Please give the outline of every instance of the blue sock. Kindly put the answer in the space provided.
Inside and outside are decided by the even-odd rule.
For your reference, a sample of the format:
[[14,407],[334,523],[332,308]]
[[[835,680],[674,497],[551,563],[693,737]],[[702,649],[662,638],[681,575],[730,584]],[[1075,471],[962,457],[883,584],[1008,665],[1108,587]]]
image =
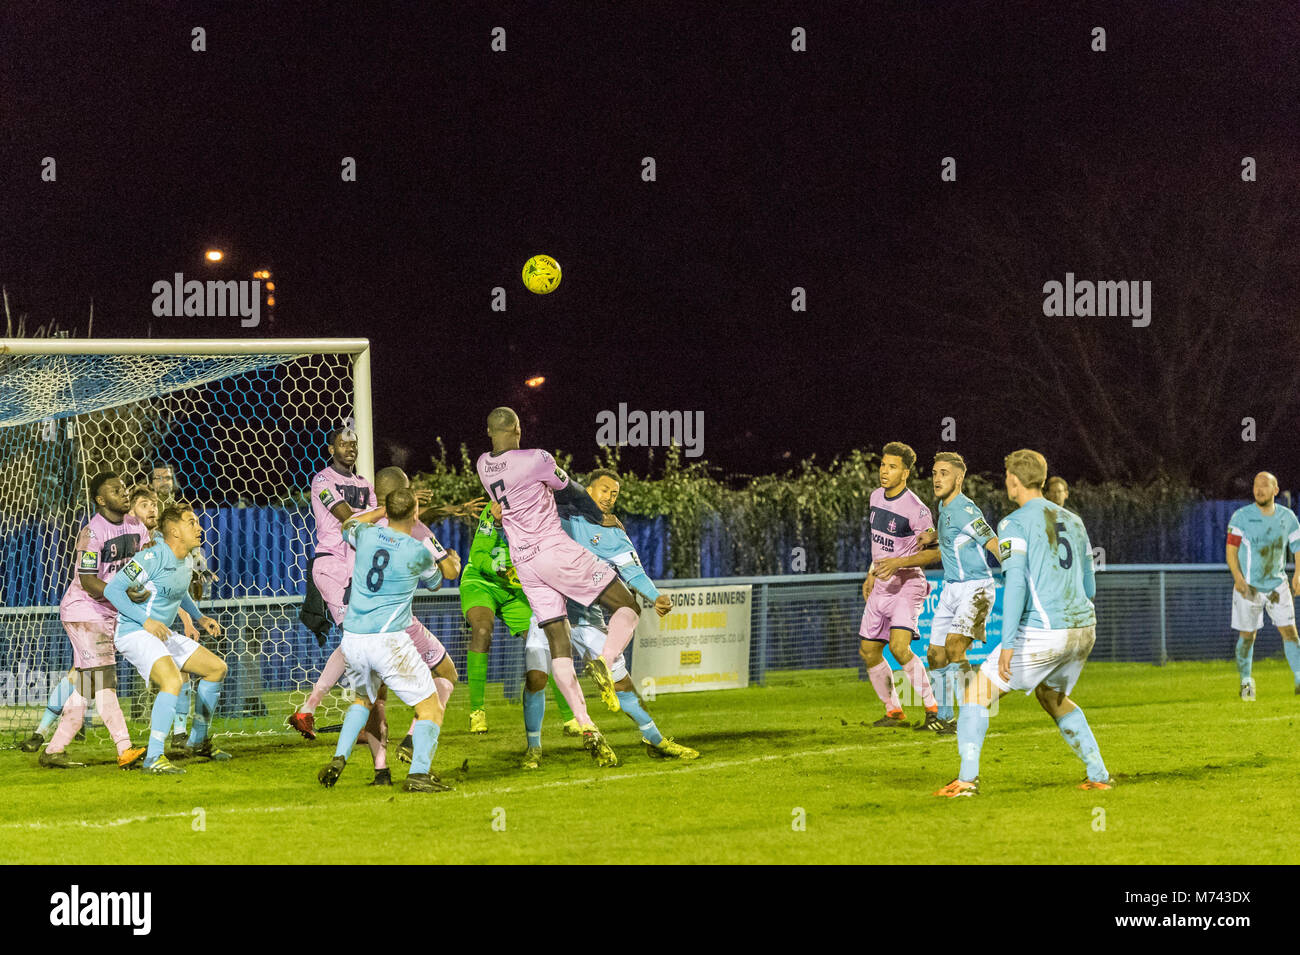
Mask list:
[[1104,782],[1110,778],[1103,761],[1097,744],[1087,720],[1081,708],[1075,708],[1057,721],[1058,729],[1067,743],[1085,764],[1089,781]]
[[528,747],[541,748],[541,735],[546,702],[544,691],[532,692],[525,690],[523,697],[523,706],[527,743]]
[[410,769],[411,774],[421,774],[430,772],[431,763],[435,752],[441,727],[429,720],[417,720],[414,725],[413,734],[414,751]]
[[954,718],[953,701],[954,686],[951,677],[953,670],[952,664],[931,670],[931,680],[938,706],[937,717],[943,720],[950,720]]
[[365,727],[369,719],[370,712],[369,708],[354,702],[345,715],[334,756],[348,757],[360,733]]
[[[36,731],[43,736],[48,736],[51,728],[57,722],[68,699],[74,691],[74,685],[72,679],[66,675],[52,690],[48,699],[44,713]],[[87,715],[89,719],[90,708],[88,706]]]
[[1236,646],[1236,661],[1242,683],[1251,679],[1252,673],[1254,640],[1248,643],[1239,637]]
[[184,733],[189,715],[192,690],[192,681],[183,673],[183,684],[177,700],[177,705],[172,730],[172,734]]
[[984,739],[988,728],[990,715],[987,707],[977,704],[966,704],[961,708],[957,724],[958,749],[960,754],[961,764],[959,779],[968,782],[974,782],[979,774],[980,755]]
[[198,684],[197,698],[193,726],[186,744],[191,747],[197,746],[205,740],[209,734],[212,719],[220,693],[222,685],[220,681],[201,680]]
[[151,724],[150,737],[145,759],[145,766],[151,765],[159,756],[163,755],[166,739],[174,717],[177,698],[175,694],[159,691],[156,696],[151,713]]
[[1296,684],[1300,686],[1300,643],[1289,641],[1284,641],[1283,646],[1284,652],[1289,665],[1293,671]]
[[636,724],[646,740],[655,746],[663,740],[662,735],[655,724],[653,719],[643,707],[636,693],[632,691],[618,691],[617,695],[624,713]]

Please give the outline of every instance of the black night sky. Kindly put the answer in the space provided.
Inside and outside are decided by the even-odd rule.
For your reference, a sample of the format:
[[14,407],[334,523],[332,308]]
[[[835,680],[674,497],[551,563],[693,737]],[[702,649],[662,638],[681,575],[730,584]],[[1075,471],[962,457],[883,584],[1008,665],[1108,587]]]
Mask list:
[[[694,3],[5,4],[0,42],[0,276],[15,310],[81,330],[93,296],[95,337],[233,337],[255,333],[208,319],[153,319],[151,284],[176,272],[203,279],[202,250],[216,244],[240,271],[269,266],[277,280],[277,323],[257,336],[367,336],[375,344],[377,464],[388,464],[387,441],[411,448],[410,470],[423,468],[436,436],[481,450],[485,412],[503,402],[525,410],[525,444],[572,451],[579,468],[593,461],[596,412],[618,407],[704,411],[706,459],[730,472],[757,473],[902,438],[928,462],[946,415],[958,419],[958,445],[976,470],[993,471],[1013,446],[1036,446],[1068,478],[1103,476],[1049,414],[1008,406],[1007,373],[973,358],[984,347],[1015,359],[973,316],[997,311],[999,286],[985,265],[964,273],[969,294],[934,308],[962,264],[943,252],[957,218],[983,223],[995,264],[1019,254],[997,246],[1004,209],[1022,212],[1052,251],[1027,298],[1041,300],[1041,283],[1101,262],[1089,277],[1154,280],[1153,351],[1135,352],[1134,381],[1198,320],[1171,307],[1170,284],[1216,274],[1218,259],[1155,247],[1143,272],[1105,254],[1125,236],[1087,228],[1088,209],[1157,208],[1187,191],[1213,210],[1246,190],[1294,205],[1300,141],[1300,14],[1294,4],[979,2],[718,4]],[[1246,339],[1276,339],[1296,364],[1296,270],[1270,269],[1257,280],[1279,306],[1239,316]],[[1289,488],[1300,484],[1293,413],[1258,456]],[[1257,392],[1261,417],[1296,401],[1294,391],[1243,363],[1243,376],[1216,387]],[[554,295],[534,297],[518,281],[524,259],[542,251],[560,260],[565,279]],[[1242,411],[1204,414],[1204,441],[1231,456]],[[1120,319],[1051,319],[1006,309],[1005,321],[1106,323],[1121,351],[1141,333]],[[1064,197],[1085,227],[1053,237],[1052,204]],[[1259,182],[1241,182],[1241,157],[1259,160]],[[942,157],[957,158],[957,182],[940,182]],[[1130,377],[1109,367],[1099,375],[1121,393]],[[356,157],[358,181],[340,181],[342,157]],[[507,288],[508,311],[490,310],[492,287]],[[57,183],[39,180],[44,156],[57,159]],[[791,312],[792,287],[807,289],[808,311]],[[1090,50],[1092,27],[1106,28],[1107,52]],[[205,28],[207,52],[190,51],[192,27]],[[545,374],[547,385],[524,398],[523,379]],[[507,52],[489,49],[495,26],[506,28]],[[793,28],[807,30],[807,53],[791,51]],[[641,181],[644,156],[655,157],[657,182]],[[1195,390],[1204,358],[1181,375]],[[1077,185],[1084,173],[1104,183],[1088,192]]]

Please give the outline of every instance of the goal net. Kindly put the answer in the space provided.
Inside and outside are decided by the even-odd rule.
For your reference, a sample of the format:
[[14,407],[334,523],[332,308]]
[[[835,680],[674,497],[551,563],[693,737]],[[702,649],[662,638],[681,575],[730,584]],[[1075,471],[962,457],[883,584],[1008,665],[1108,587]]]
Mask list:
[[[358,471],[372,476],[368,343],[363,340],[283,341],[140,341],[0,340],[0,747],[31,734],[53,689],[69,670],[73,656],[59,619],[58,604],[73,577],[74,549],[79,530],[94,512],[88,484],[100,472],[117,472],[128,486],[149,482],[155,466],[169,465],[175,482],[174,498],[192,503],[203,527],[204,597],[199,604],[224,625],[223,636],[203,639],[230,667],[216,716],[219,732],[283,731],[285,715],[304,698],[329,653],[297,620],[315,531],[307,496],[311,478],[326,465],[326,437],[331,428],[354,422],[360,437]],[[117,678],[123,710],[133,724],[146,719],[153,696],[144,681],[119,655]],[[342,716],[342,690],[328,697],[317,714],[322,724]]]

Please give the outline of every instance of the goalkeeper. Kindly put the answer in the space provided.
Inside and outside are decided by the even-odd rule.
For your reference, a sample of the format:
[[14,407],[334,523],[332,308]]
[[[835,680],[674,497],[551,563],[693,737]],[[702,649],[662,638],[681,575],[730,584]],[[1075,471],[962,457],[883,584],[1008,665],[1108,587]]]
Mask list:
[[[532,617],[532,610],[519,583],[502,526],[493,516],[492,505],[483,508],[469,554],[469,562],[463,571],[459,588],[462,611],[471,630],[467,661],[467,676],[470,698],[470,733],[487,733],[487,722],[484,706],[488,658],[495,620],[499,616],[513,636],[523,639],[527,635]],[[581,732],[571,709],[552,679],[552,691],[563,720],[565,735],[578,736]]]

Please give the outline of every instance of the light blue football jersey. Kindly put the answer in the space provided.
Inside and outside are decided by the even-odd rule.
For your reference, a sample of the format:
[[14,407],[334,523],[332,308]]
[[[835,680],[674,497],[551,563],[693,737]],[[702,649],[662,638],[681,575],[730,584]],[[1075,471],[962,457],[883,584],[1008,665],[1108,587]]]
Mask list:
[[656,600],[660,593],[644,570],[634,546],[624,531],[616,526],[605,526],[594,523],[576,510],[566,507],[559,510],[561,522],[566,534],[596,556],[613,564],[620,576],[627,585],[650,600]]
[[349,602],[343,625],[345,631],[363,634],[390,633],[404,630],[411,624],[413,596],[421,580],[433,580],[441,576],[436,563],[448,555],[435,538],[422,541],[394,529],[361,522],[348,521],[343,528],[344,539],[355,548],[356,554]]
[[1058,630],[1086,627],[1096,625],[1092,598],[1096,591],[1091,546],[1083,521],[1074,512],[1055,506],[1045,498],[1035,497],[1003,519],[998,526],[1000,554],[1005,580],[1004,605],[1004,648],[1011,647],[1017,627]]
[[1300,551],[1300,523],[1292,510],[1275,502],[1273,514],[1267,515],[1255,504],[1246,505],[1234,512],[1229,521],[1228,542],[1237,544],[1239,565],[1243,576],[1250,586],[1261,592],[1272,592],[1285,581],[1285,560],[1287,552],[1295,553]]
[[[193,572],[189,556],[178,558],[167,544],[160,542],[137,552],[114,576],[105,587],[105,596],[118,611],[116,634],[130,633],[142,629],[146,619],[152,619],[170,628],[175,624],[178,608],[184,609],[196,622],[202,614],[188,592]],[[150,594],[148,601],[136,604],[126,594],[127,589],[139,585]]]
[[964,494],[958,493],[946,504],[939,502],[938,541],[942,562],[945,582],[992,578],[992,572],[985,559],[987,542],[996,536],[977,506]]

